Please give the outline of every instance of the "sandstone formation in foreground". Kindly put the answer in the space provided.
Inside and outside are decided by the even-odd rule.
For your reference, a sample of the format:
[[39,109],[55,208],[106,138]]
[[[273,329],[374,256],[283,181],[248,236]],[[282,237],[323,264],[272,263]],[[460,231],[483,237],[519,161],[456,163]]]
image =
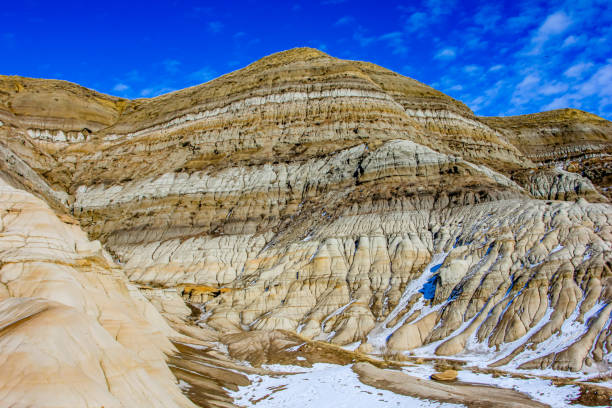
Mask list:
[[[69,406],[190,406],[180,392],[165,360],[177,350],[168,340],[191,336],[211,342],[249,332],[283,330],[371,354],[445,356],[507,369],[537,369],[610,373],[612,361],[612,205],[612,123],[589,113],[569,109],[505,118],[478,118],[463,104],[423,84],[369,63],[339,60],[314,49],[299,48],[275,54],[205,84],[149,99],[124,100],[61,81],[0,76],[0,186],[2,218],[0,226],[0,354],[4,366],[22,374],[0,380],[0,400],[19,401],[28,397],[36,407],[62,389]],[[203,314],[195,317],[201,329],[186,324],[190,311],[178,295]],[[379,375],[366,366],[354,370]],[[48,383],[48,372],[61,372]]]

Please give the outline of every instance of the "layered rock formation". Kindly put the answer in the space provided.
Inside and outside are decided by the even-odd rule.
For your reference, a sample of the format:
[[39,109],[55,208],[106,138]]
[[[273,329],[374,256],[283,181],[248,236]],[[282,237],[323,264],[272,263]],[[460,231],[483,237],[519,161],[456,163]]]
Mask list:
[[[279,329],[342,345],[361,342],[363,350],[384,353],[407,352],[485,358],[490,364],[568,370],[609,369],[612,348],[611,293],[612,208],[609,203],[609,163],[612,123],[574,109],[510,118],[478,118],[463,104],[423,84],[369,63],[339,60],[313,49],[296,49],[267,57],[245,68],[202,85],[154,98],[130,101],[102,95],[68,83],[3,76],[0,82],[0,150],[7,159],[1,169],[6,180],[47,200],[57,212],[72,213],[92,239],[98,239],[170,321],[188,312],[175,300],[178,293],[202,307],[201,324],[224,333]],[[173,293],[172,301],[160,299],[159,293]]]

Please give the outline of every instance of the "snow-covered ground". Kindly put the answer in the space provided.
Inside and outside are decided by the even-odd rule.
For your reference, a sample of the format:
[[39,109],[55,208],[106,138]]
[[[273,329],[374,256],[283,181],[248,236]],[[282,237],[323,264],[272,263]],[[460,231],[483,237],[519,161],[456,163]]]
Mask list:
[[[539,378],[524,379],[505,376],[493,377],[492,375],[483,373],[477,373],[467,370],[460,370],[458,376],[458,380],[465,382],[492,385],[502,388],[513,389],[526,394],[532,399],[543,403],[548,404],[552,407],[574,407],[578,408],[584,406],[578,404],[570,405],[571,401],[579,396],[579,387],[570,385],[562,386],[558,387],[553,385],[551,381]],[[426,364],[404,367],[403,371],[418,378],[429,379],[430,375],[437,371],[431,366]]]
[[301,373],[277,377],[253,375],[249,376],[252,384],[231,393],[237,405],[248,407],[255,406],[259,408],[276,407],[324,408],[328,407],[341,408],[355,408],[400,407],[423,408],[444,407],[442,408],[460,407],[464,405],[451,404],[425,400],[402,395],[368,386],[360,382],[357,375],[353,372],[350,365],[344,366],[329,364],[316,364],[311,368],[283,366],[266,366],[266,368],[281,371],[300,371]]
[[[395,406],[422,407],[456,407],[462,405],[446,404],[401,395],[385,390],[380,390],[361,383],[351,367],[327,364],[315,364],[311,369],[293,366],[266,366],[271,370],[297,373],[292,375],[274,377],[254,375],[250,377],[252,384],[232,393],[237,404],[243,406],[272,407],[298,406],[306,408],[342,407],[357,408],[391,407]],[[522,370],[517,367],[527,361],[555,352],[579,338],[586,330],[583,323],[578,321],[579,304],[575,312],[563,324],[561,330],[533,349],[527,348],[503,368],[509,374],[495,377],[489,374],[472,372],[467,366],[459,372],[458,380],[465,382],[485,384],[516,390],[525,393],[533,399],[554,407],[582,407],[582,405],[570,405],[571,401],[579,396],[579,387],[574,385],[557,387],[550,381],[537,376],[573,377],[584,381],[602,374],[596,364],[581,373],[560,372],[551,369],[543,370]],[[385,326],[407,307],[411,296],[418,291],[426,292],[428,283],[446,259],[448,253],[436,253],[421,276],[407,285],[397,306],[368,336],[368,341],[378,351],[383,350],[389,336],[396,330],[417,310],[421,310],[421,318],[431,312],[439,309],[443,305],[429,306],[422,297],[391,328]],[[550,307],[545,316],[519,340],[502,345],[501,349],[489,348],[486,342],[477,342],[476,331],[470,337],[463,352],[452,357],[456,360],[464,360],[469,366],[482,368],[508,354],[524,343],[549,320],[553,311]],[[404,367],[405,372],[416,377],[427,379],[436,371],[429,363]],[[414,357],[441,358],[435,355],[435,350],[445,339],[426,345],[406,353]],[[584,315],[584,322],[596,314],[604,305],[598,303]],[[450,337],[462,332],[471,322],[471,320],[462,324]],[[512,372],[529,375],[533,378],[516,378],[511,376]],[[330,315],[322,324],[348,307],[349,303]],[[343,347],[348,350],[354,350],[361,344],[357,342]],[[612,383],[608,381],[597,385],[611,387]],[[558,245],[551,253],[561,250],[562,246]]]
[[[415,398],[372,387],[361,383],[349,364],[345,366],[319,363],[310,368],[280,365],[269,365],[264,367],[274,371],[292,372],[296,374],[276,376],[249,375],[252,385],[241,387],[236,391],[230,393],[237,405],[248,407],[255,406],[259,408],[299,406],[305,408],[324,408],[328,407],[341,408],[412,407],[416,408],[449,407],[462,407],[463,405],[443,403]],[[548,380],[537,378],[524,379],[507,376],[494,377],[490,374],[476,373],[466,370],[460,370],[458,380],[465,382],[491,385],[515,390],[525,393],[535,400],[556,407],[585,407],[581,404],[570,405],[571,401],[579,396],[579,387],[570,385],[556,387]],[[427,379],[436,371],[428,363],[415,366],[407,366],[402,371],[419,378]]]

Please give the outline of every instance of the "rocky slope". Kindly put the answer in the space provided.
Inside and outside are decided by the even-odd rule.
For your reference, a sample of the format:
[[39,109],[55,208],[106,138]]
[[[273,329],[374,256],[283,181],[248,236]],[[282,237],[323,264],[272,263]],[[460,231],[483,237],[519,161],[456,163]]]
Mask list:
[[130,277],[171,321],[181,307],[159,297],[165,291],[177,291],[204,310],[200,324],[224,333],[279,329],[342,345],[357,343],[370,352],[432,354],[469,359],[478,356],[497,366],[570,370],[610,370],[612,342],[612,275],[610,269],[612,245],[612,208],[609,203],[612,123],[574,109],[508,118],[479,118],[461,103],[425,85],[369,63],[339,60],[313,49],[296,49],[272,55],[214,81],[156,98],[130,101],[103,95],[67,82],[10,77],[0,77],[0,151],[5,159],[0,170],[6,182],[39,195],[58,213],[71,214],[93,240],[98,238]]

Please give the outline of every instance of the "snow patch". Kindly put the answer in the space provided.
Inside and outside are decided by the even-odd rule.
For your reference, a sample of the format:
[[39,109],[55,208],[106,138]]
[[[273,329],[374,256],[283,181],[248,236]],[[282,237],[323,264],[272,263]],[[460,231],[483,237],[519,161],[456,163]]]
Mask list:
[[[360,382],[357,375],[352,371],[351,366],[343,366],[328,364],[316,364],[311,368],[296,367],[297,371],[304,371],[298,374],[270,377],[272,376],[249,375],[252,384],[230,393],[236,404],[241,406],[262,408],[269,407],[289,407],[298,406],[302,408],[322,408],[326,407],[343,408],[377,408],[398,407],[427,408],[440,407],[444,408],[459,407],[464,405],[443,403],[406,396],[368,386]],[[278,371],[291,371],[292,366],[279,366]],[[268,369],[275,366],[264,366]]]

